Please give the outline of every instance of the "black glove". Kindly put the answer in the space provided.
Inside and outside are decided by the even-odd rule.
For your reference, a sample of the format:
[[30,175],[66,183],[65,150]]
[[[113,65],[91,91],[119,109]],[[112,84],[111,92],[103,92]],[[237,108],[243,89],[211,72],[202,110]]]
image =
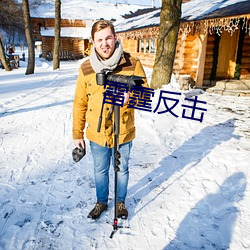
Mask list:
[[80,145],[80,147],[76,147],[72,152],[72,156],[74,161],[77,162],[78,162],[83,158],[86,153],[86,149],[81,147]]

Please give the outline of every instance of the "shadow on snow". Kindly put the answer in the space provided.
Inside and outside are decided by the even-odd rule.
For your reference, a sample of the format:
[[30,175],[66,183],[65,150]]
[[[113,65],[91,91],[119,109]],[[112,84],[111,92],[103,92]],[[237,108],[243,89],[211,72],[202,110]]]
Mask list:
[[53,107],[63,105],[70,103],[74,102],[72,101],[74,100],[67,100],[65,101],[58,102],[47,104],[41,105],[34,107],[26,108],[22,108],[17,110],[11,111],[6,111],[2,113],[0,113],[0,117],[6,117],[6,116],[18,114],[31,111],[39,110],[41,109]]
[[239,212],[238,208],[234,204],[243,199],[247,183],[246,176],[241,171],[232,175],[225,180],[217,193],[207,195],[204,199],[197,203],[195,207],[191,209],[184,219],[181,223],[177,231],[176,236],[163,250],[193,249],[229,249],[233,228]]
[[[200,248],[205,241],[212,246],[216,247],[220,246],[227,247],[230,241],[231,229],[236,218],[237,209],[232,205],[235,200],[242,198],[238,193],[245,191],[246,179],[243,173],[238,173],[227,179],[221,188],[220,192],[216,194],[210,195],[198,204],[186,217],[179,227],[176,239],[171,242],[169,246],[164,249],[177,249],[176,247],[181,241],[183,245],[181,249],[185,249],[189,246],[194,248],[196,243]],[[187,168],[182,175],[192,168],[197,166],[209,153],[222,143],[228,141],[233,138],[239,139],[240,137],[233,134],[235,127],[235,119],[229,119],[227,121],[211,126],[205,128],[185,142],[170,155],[161,160],[158,167],[145,176],[134,185],[130,187],[128,191],[131,203],[136,203],[154,191],[156,194],[139,209],[135,212],[137,203],[130,208],[130,216],[132,217],[138,213],[159,196],[180,177],[166,184],[164,188],[159,189],[159,187],[177,172],[186,167]],[[220,200],[220,204],[215,203]],[[199,227],[196,223],[199,223]]]
[[[187,170],[198,165],[201,160],[207,156],[216,146],[233,138],[239,139],[239,137],[233,134],[235,127],[235,119],[230,119],[222,123],[207,127],[203,129],[197,134],[192,137],[185,142],[179,148],[172,152],[172,154],[162,159],[159,164],[159,167],[155,169],[149,173],[140,180],[134,185],[129,188],[128,192],[130,197],[133,197],[134,200],[140,199],[148,195],[171,177],[175,173],[186,167],[188,165],[190,165]],[[160,192],[150,201],[145,206],[152,201],[174,183],[169,183],[169,185]],[[143,207],[136,212],[137,214]]]

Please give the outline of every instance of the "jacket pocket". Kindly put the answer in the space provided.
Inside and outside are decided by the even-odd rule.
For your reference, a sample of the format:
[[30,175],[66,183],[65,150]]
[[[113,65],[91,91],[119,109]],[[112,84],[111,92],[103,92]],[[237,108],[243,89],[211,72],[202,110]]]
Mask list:
[[121,108],[120,121],[120,133],[123,134],[128,132],[132,130],[133,128],[134,130],[134,110],[132,109],[125,109],[124,112]]

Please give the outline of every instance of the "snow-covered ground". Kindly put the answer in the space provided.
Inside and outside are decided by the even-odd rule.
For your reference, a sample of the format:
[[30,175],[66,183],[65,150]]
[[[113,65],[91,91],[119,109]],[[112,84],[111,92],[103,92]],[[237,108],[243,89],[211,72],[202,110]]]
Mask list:
[[[213,95],[196,90],[180,92],[174,82],[161,90],[182,93],[176,106],[172,111],[180,117],[173,116],[170,112],[161,114],[143,111],[136,111],[137,138],[134,140],[130,164],[130,177],[127,202],[129,213],[128,223],[130,228],[120,228],[112,239],[108,238],[112,230],[113,214],[113,172],[111,168],[110,198],[109,209],[98,222],[91,223],[87,221],[86,216],[95,203],[95,192],[93,176],[93,165],[90,151],[87,143],[87,154],[78,164],[72,161],[71,153],[74,146],[71,139],[72,105],[76,79],[81,61],[61,62],[61,69],[53,72],[51,63],[37,57],[35,74],[25,76],[25,63],[21,61],[21,67],[8,72],[0,69],[0,249],[8,250],[27,249],[87,250],[92,249],[160,250],[181,249],[250,249],[250,193],[249,189],[250,177],[250,98]],[[182,104],[192,104],[184,98],[194,98],[195,94],[202,101],[208,102],[202,107],[207,109],[202,122],[182,118]],[[153,109],[157,106],[160,90],[153,97]],[[152,71],[146,69],[149,78]],[[200,116],[200,111],[196,111],[195,116]]]

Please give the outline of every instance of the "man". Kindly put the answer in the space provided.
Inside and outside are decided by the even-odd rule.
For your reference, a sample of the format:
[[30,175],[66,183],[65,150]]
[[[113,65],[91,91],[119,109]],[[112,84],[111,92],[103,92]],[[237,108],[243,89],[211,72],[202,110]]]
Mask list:
[[[100,132],[97,132],[98,122],[105,92],[104,86],[97,85],[96,80],[96,73],[100,73],[104,69],[111,71],[115,74],[130,75],[135,75],[144,77],[145,86],[147,87],[145,73],[140,62],[124,52],[122,46],[118,40],[115,33],[113,24],[108,21],[102,20],[95,22],[92,28],[91,35],[93,43],[93,49],[89,59],[82,64],[79,71],[76,88],[73,106],[73,139],[76,147],[85,147],[84,136],[83,130],[87,121],[86,136],[90,142],[90,146],[93,158],[97,202],[95,206],[89,213],[88,218],[97,219],[108,207],[109,183],[109,170],[111,161],[113,158],[114,147],[113,126],[113,113],[111,119],[107,118],[111,112],[111,104],[104,103],[103,116]],[[134,114],[134,109],[128,107],[124,104],[120,109],[120,120],[119,151],[121,154],[118,176],[117,213],[118,218],[123,217],[127,218],[128,214],[125,204],[125,200],[127,193],[128,179],[129,177],[128,164],[132,142],[135,137]],[[124,93],[126,102],[129,96]]]

